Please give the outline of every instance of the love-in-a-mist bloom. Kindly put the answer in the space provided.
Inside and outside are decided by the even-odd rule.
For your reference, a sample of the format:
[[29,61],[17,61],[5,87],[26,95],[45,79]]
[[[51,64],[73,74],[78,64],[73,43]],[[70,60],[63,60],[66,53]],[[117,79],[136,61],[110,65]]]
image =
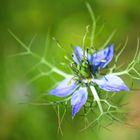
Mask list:
[[51,90],[49,94],[56,96],[63,97],[71,95],[72,116],[73,118],[76,114],[86,102],[88,97],[88,91],[90,90],[93,94],[95,100],[98,101],[99,99],[97,92],[95,87],[97,86],[103,90],[110,92],[118,92],[124,90],[129,90],[128,88],[122,80],[122,79],[112,73],[107,73],[109,74],[103,75],[101,73],[102,69],[106,67],[113,58],[114,53],[114,49],[113,45],[111,45],[104,49],[105,50],[98,51],[94,53],[89,50],[84,51],[79,47],[75,47],[73,54],[73,61],[74,61],[71,65],[71,67],[74,73],[73,76],[68,77],[58,84],[58,86],[52,90]]

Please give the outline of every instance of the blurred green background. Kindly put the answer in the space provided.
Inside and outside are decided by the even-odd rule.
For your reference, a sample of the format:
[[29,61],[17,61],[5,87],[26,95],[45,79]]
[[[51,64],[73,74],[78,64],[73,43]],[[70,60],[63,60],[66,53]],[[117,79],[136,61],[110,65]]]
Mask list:
[[[60,62],[68,62],[64,59],[64,55],[71,55],[71,45],[81,45],[86,26],[92,23],[91,19],[85,4],[86,1],[82,0],[4,0],[0,0],[0,68],[1,66],[0,73],[1,78],[0,86],[1,90],[0,97],[0,140],[55,140],[59,139],[66,140],[110,140],[108,139],[115,140],[121,139],[126,140],[140,140],[140,115],[139,102],[140,98],[139,91],[133,91],[132,94],[125,93],[126,98],[125,102],[129,101],[129,107],[130,109],[127,118],[127,122],[135,125],[131,127],[130,126],[118,123],[109,126],[109,131],[102,129],[98,130],[93,127],[80,133],[79,131],[85,120],[81,117],[76,117],[73,121],[71,118],[71,107],[68,111],[62,123],[63,137],[61,134],[57,134],[58,124],[58,119],[53,107],[51,106],[43,106],[29,105],[27,104],[33,101],[40,101],[44,102],[47,101],[47,92],[54,87],[55,84],[63,78],[63,77],[53,74],[41,77],[35,80],[33,78],[37,76],[42,71],[49,71],[49,69],[42,65],[39,67],[33,67],[38,63],[38,59],[29,55],[10,57],[9,56],[14,55],[20,52],[24,52],[24,50],[18,42],[12,37],[8,31],[8,29],[12,30],[24,43],[28,45],[34,35],[37,35],[32,45],[32,50],[40,56],[44,53],[44,49],[46,49],[45,53],[47,61],[67,72],[70,70],[65,66],[60,65]],[[109,35],[116,29],[117,32],[111,41],[117,46],[120,43],[124,43],[127,36],[128,36],[129,40],[127,48],[123,54],[120,62],[129,63],[135,51],[137,42],[137,36],[140,36],[140,0],[89,0],[89,2],[94,11],[97,21],[97,27],[95,37],[95,45],[97,49],[104,43]],[[64,50],[57,47],[56,42],[51,39],[54,37],[63,45]],[[135,81],[134,85],[137,89],[140,85],[140,81]],[[129,84],[132,81],[125,81]],[[24,102],[26,104],[20,104]],[[88,44],[89,41],[85,42]]]

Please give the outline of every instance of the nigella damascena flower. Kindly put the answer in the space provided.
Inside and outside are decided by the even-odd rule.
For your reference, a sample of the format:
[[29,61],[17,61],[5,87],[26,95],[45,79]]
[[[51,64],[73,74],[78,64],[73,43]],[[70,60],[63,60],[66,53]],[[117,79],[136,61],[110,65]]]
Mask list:
[[112,92],[118,92],[124,90],[129,90],[128,88],[122,80],[117,76],[111,73],[104,75],[104,76],[100,73],[102,69],[106,67],[113,58],[114,53],[114,49],[113,45],[111,45],[103,50],[102,50],[95,53],[89,53],[89,51],[84,51],[79,47],[75,47],[73,54],[73,61],[74,61],[71,65],[71,67],[74,73],[74,76],[71,76],[65,79],[61,82],[60,82],[56,88],[50,91],[50,94],[53,95],[61,97],[69,96],[70,94],[72,95],[71,100],[72,112],[72,116],[73,118],[76,114],[86,102],[86,101],[88,97],[88,93],[89,89],[93,93],[94,97],[94,99],[98,100],[97,96],[96,85],[100,88],[105,91]]

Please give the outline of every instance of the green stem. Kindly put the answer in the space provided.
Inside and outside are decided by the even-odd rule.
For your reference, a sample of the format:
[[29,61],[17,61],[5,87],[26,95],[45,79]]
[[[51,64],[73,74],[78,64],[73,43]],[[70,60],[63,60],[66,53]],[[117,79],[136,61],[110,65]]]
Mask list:
[[94,99],[97,103],[101,113],[102,115],[103,113],[104,112],[101,104],[100,99],[96,91],[95,87],[91,86],[90,88],[94,97]]

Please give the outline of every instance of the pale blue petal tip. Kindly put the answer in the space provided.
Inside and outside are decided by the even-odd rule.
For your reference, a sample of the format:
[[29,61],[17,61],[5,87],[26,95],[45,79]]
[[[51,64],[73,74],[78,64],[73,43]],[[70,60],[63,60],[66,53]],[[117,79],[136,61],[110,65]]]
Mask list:
[[88,95],[87,88],[85,87],[80,87],[80,89],[75,92],[72,96],[71,100],[72,112],[72,117],[73,119],[78,111],[79,113],[79,111],[86,102]]
[[128,92],[129,89],[125,84],[121,78],[112,74],[109,74],[105,76],[101,79],[100,80],[98,79],[93,80],[93,82],[97,84],[100,88],[106,91],[113,92],[118,92],[123,90],[127,90]]
[[73,58],[73,59],[78,65],[83,58],[83,51],[81,47],[77,46],[78,47],[75,47],[73,54],[72,52],[73,56],[72,54]]
[[52,95],[60,97],[64,97],[70,95],[71,94],[77,89],[78,85],[76,85],[74,80],[70,77],[63,80],[63,81],[59,83],[57,87],[50,91],[49,94]]
[[93,72],[97,71],[97,69],[101,68],[105,68],[110,62],[113,58],[114,54],[114,45],[113,44],[103,50],[99,51],[93,55],[92,54],[89,60],[89,62],[92,66],[93,64]]

